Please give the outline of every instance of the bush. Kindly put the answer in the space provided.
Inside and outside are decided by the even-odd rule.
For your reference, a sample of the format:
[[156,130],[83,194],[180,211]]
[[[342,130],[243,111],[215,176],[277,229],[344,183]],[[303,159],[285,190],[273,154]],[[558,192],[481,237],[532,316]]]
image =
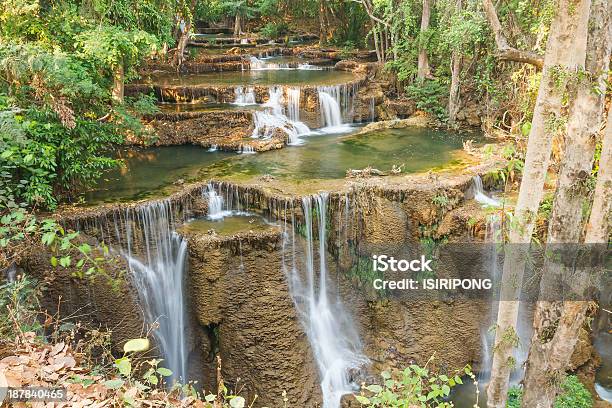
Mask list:
[[[575,375],[568,375],[561,385],[561,392],[556,398],[553,404],[553,408],[590,408],[593,406],[593,402],[591,394]],[[507,408],[521,408],[522,396],[523,390],[519,387],[515,386],[510,388],[508,395]]]
[[448,87],[436,80],[425,80],[425,81],[412,85],[406,86],[407,95],[411,98],[415,100],[417,108],[433,115],[439,120],[443,121],[447,120],[448,114],[444,105],[443,104],[444,99],[448,94]]
[[263,37],[274,39],[278,39],[279,38],[288,31],[288,25],[284,22],[275,23],[269,22],[261,28],[260,33]]

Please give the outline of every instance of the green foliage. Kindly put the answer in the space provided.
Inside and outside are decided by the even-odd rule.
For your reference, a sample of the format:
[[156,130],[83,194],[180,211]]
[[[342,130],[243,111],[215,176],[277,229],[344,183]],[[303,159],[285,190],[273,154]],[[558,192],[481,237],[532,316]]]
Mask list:
[[[593,406],[593,400],[591,394],[575,375],[570,375],[565,378],[560,387],[560,393],[555,399],[553,406],[555,408],[589,408]],[[514,386],[509,389],[508,396],[507,408],[520,408],[521,406],[523,391],[520,387]]]
[[417,108],[433,115],[440,121],[446,121],[448,114],[445,107],[444,98],[448,96],[448,87],[437,80],[426,80],[421,83],[417,83],[407,86],[406,89],[408,96],[415,100]]
[[561,385],[561,393],[557,397],[553,405],[554,408],[589,408],[593,406],[593,400],[591,395],[587,388],[582,384],[576,376],[572,375],[566,377],[566,378]]
[[18,276],[13,282],[5,281],[0,286],[0,340],[6,341],[11,340],[19,333],[31,331],[36,333],[41,334],[42,327],[38,319],[38,311],[40,307],[39,300],[41,292],[43,288],[34,281],[25,276]]
[[138,64],[141,60],[150,55],[155,51],[156,43],[155,37],[141,30],[127,31],[111,26],[102,26],[82,33],[76,37],[76,44],[79,54],[84,60],[88,61],[95,67],[102,69],[109,69],[114,70],[120,66],[128,68]]
[[260,33],[264,38],[278,39],[287,32],[288,28],[287,24],[284,22],[273,23],[275,22],[269,22],[261,28]]
[[471,369],[468,365],[463,369],[447,375],[432,373],[427,367],[433,356],[424,367],[413,364],[401,371],[390,373],[385,371],[381,373],[382,380],[380,384],[363,385],[361,395],[356,396],[357,401],[363,406],[370,408],[377,407],[407,407],[416,406],[428,408],[433,407],[441,408],[452,407],[452,403],[447,401],[452,388],[463,383],[462,376],[467,375],[474,379]]

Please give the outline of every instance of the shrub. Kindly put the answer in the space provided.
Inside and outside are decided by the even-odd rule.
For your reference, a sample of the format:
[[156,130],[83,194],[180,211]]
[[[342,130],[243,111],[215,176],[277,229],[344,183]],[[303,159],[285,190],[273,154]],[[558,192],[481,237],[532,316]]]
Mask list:
[[[591,394],[575,375],[568,375],[561,384],[561,392],[556,398],[553,404],[553,408],[592,408],[593,402]],[[520,408],[521,406],[523,390],[519,387],[515,386],[510,388],[508,395],[507,408]]]

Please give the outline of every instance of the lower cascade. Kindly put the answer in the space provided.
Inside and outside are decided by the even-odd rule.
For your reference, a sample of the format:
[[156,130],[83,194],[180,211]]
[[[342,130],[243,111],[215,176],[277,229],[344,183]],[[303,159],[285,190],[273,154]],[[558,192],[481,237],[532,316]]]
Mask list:
[[[284,254],[288,252],[289,247],[293,258],[288,266],[284,261],[285,271],[289,279],[291,294],[310,343],[319,372],[324,408],[339,408],[342,396],[354,392],[358,387],[351,381],[350,371],[358,369],[369,361],[362,353],[362,345],[349,315],[344,308],[338,295],[329,296],[333,289],[328,275],[326,255],[326,234],[328,193],[322,193],[315,196],[303,197],[302,204],[304,215],[306,248],[305,249],[305,271],[300,271],[296,260],[296,238],[294,227],[290,235],[285,227],[283,247]],[[319,244],[316,250],[312,224],[317,228]]]
[[[130,273],[144,308],[145,316],[149,324],[158,323],[159,327],[153,333],[164,360],[162,364],[172,371],[171,381],[187,381],[186,318],[183,279],[187,268],[187,242],[173,230],[172,206],[169,200],[152,203],[142,207],[126,211],[124,226],[126,231],[122,251],[127,259]],[[141,246],[141,256],[135,254],[136,245]],[[133,235],[132,225],[138,226]]]
[[478,202],[484,206],[495,207],[500,207],[502,203],[490,197],[485,193],[481,176],[477,175],[473,177],[473,183],[474,199]]

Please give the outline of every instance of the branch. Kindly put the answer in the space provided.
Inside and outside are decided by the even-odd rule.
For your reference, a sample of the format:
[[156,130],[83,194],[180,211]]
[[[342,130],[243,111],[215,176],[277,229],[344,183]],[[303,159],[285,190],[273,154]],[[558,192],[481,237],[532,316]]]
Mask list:
[[487,19],[495,36],[496,45],[498,49],[496,55],[498,59],[525,63],[533,65],[538,69],[542,69],[544,61],[540,55],[529,51],[519,50],[510,46],[503,32],[503,29],[499,20],[494,6],[491,0],[483,0],[483,5]]

